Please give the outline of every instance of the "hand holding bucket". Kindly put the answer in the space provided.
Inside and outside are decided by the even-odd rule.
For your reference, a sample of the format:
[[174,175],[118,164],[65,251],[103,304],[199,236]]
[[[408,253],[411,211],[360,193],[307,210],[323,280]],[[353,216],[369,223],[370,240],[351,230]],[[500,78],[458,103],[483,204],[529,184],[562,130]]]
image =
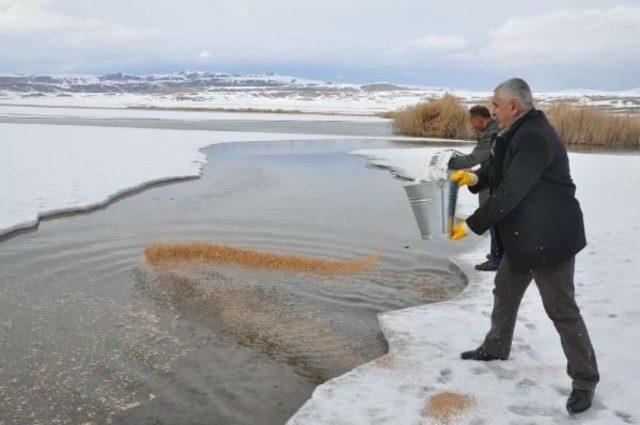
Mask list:
[[473,186],[477,184],[478,180],[478,176],[474,173],[464,170],[460,170],[455,172],[451,175],[451,180],[457,183],[458,187],[467,186]]
[[458,184],[453,180],[453,176],[448,169],[449,160],[457,151],[447,149],[436,153],[428,158],[427,166],[414,183],[404,187],[408,197],[417,223],[423,239],[444,239],[450,237],[453,230],[458,190]]

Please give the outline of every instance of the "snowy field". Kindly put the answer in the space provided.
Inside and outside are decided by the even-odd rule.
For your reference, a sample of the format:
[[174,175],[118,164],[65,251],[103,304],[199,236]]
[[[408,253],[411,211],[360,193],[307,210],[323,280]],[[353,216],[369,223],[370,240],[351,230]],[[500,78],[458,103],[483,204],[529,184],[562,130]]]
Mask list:
[[[395,110],[414,105],[419,102],[440,97],[447,92],[453,93],[468,105],[486,102],[492,93],[444,89],[426,89],[416,88],[373,92],[358,90],[317,91],[313,94],[307,91],[285,90],[246,89],[227,91],[198,92],[191,97],[167,94],[160,95],[123,93],[119,94],[77,93],[62,97],[56,94],[45,94],[34,97],[13,93],[0,93],[0,103],[12,105],[61,106],[111,108],[144,107],[167,108],[209,108],[231,110],[248,108],[253,109],[295,111],[313,113],[348,114],[358,114],[371,115]],[[621,92],[605,92],[581,91],[543,92],[534,94],[541,107],[554,102],[564,102],[577,105],[592,106],[619,111],[640,112],[640,89]]]
[[[306,112],[341,114],[373,114],[395,110],[426,100],[440,97],[447,92],[453,93],[468,105],[486,101],[492,94],[488,91],[477,91],[440,87],[409,86],[386,82],[363,84],[308,80],[288,76],[268,74],[236,75],[218,73],[184,72],[175,74],[138,76],[123,74],[116,74],[105,76],[81,75],[0,75],[0,104],[14,104],[48,106],[70,106],[122,108],[140,106],[162,108],[202,108],[284,110]],[[578,105],[590,105],[618,111],[640,111],[640,88],[623,91],[608,91],[581,89],[534,93],[539,105],[544,106],[553,102],[565,102]]]
[[[372,115],[397,109],[418,103],[419,101],[442,96],[445,91],[435,90],[418,91],[412,90],[388,91],[381,92],[343,91],[310,93],[306,91],[292,90],[288,91],[256,89],[244,89],[229,91],[199,92],[190,97],[178,95],[133,94],[129,93],[117,94],[75,94],[63,97],[51,94],[33,97],[12,93],[0,94],[0,103],[11,105],[104,107],[115,108],[138,107],[173,108],[221,108],[226,110],[247,109],[296,111],[308,113],[353,114]],[[476,100],[486,99],[488,93],[469,93],[469,98]]]
[[[477,249],[453,259],[469,278],[469,285],[457,299],[381,314],[378,319],[391,348],[389,354],[319,386],[311,398],[287,424],[310,424],[352,425],[359,424],[437,424],[427,413],[427,401],[433,394],[449,391],[470,396],[472,406],[450,423],[459,424],[599,424],[606,425],[640,423],[640,416],[635,409],[640,403],[640,370],[637,365],[640,336],[640,293],[638,286],[640,224],[637,219],[637,202],[633,192],[640,183],[640,175],[631,171],[640,168],[640,155],[570,154],[572,171],[585,217],[588,245],[577,257],[576,280],[577,299],[590,332],[598,359],[601,377],[592,409],[573,418],[568,415],[564,407],[571,385],[565,370],[565,362],[558,335],[544,312],[537,288],[532,284],[522,302],[510,360],[484,363],[459,360],[459,352],[479,346],[488,328],[492,302],[493,274],[474,271],[473,267],[488,251],[488,239],[477,237]],[[419,149],[389,149],[356,153],[369,155],[374,163],[392,168],[395,173],[411,178],[419,168],[422,156]],[[469,196],[461,199],[469,210]]]
[[46,125],[0,124],[0,168],[2,175],[0,182],[0,235],[20,229],[36,226],[41,218],[57,213],[88,210],[107,203],[115,197],[154,183],[199,175],[206,159],[199,149],[207,145],[230,142],[304,140],[314,139],[319,136],[267,133],[219,132]]

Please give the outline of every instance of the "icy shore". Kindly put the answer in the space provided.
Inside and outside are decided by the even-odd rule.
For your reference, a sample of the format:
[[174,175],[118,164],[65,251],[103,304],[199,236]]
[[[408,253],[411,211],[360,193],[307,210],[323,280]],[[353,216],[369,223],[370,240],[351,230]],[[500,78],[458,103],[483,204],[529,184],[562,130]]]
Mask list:
[[[639,244],[640,226],[637,220],[637,201],[632,191],[640,182],[639,174],[625,172],[625,179],[620,179],[620,173],[640,167],[640,155],[570,154],[571,164],[586,222],[588,247],[577,256],[576,273],[577,298],[593,340],[602,376],[592,410],[573,418],[568,415],[563,406],[571,388],[559,339],[544,311],[535,285],[531,285],[522,303],[511,358],[507,361],[483,363],[461,361],[458,352],[479,346],[488,327],[492,303],[493,275],[473,270],[473,265],[483,258],[488,249],[488,239],[478,238],[477,249],[452,259],[468,277],[469,285],[457,299],[381,314],[378,320],[390,346],[389,354],[319,386],[311,398],[289,421],[288,425],[309,424],[437,424],[426,408],[431,395],[448,391],[468,396],[473,401],[470,407],[451,422],[457,424],[616,424],[639,423],[640,417],[634,409],[640,401],[640,370],[637,366],[637,352],[640,339],[640,294],[637,277],[640,260]],[[407,156],[407,148],[359,152],[395,172],[410,178],[422,156],[415,149]]]
[[2,143],[0,191],[0,235],[37,226],[42,218],[64,213],[90,210],[106,204],[125,194],[157,183],[199,176],[207,158],[198,150],[208,145],[235,142],[328,139],[333,137],[267,133],[192,131],[45,125],[0,124],[0,139]]

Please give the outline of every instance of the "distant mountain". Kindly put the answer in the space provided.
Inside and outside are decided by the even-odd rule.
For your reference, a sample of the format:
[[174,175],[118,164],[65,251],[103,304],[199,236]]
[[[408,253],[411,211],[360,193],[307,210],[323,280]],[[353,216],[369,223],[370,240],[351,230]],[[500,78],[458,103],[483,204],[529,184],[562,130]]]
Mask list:
[[47,93],[130,93],[147,94],[197,92],[220,89],[259,89],[290,88],[300,91],[308,90],[333,91],[339,91],[360,90],[359,86],[301,79],[295,77],[276,75],[271,73],[242,75],[236,74],[185,71],[175,74],[134,75],[121,73],[110,74],[101,76],[83,75],[18,75],[4,74],[0,75],[0,91],[24,93],[34,92]]
[[[0,74],[0,92],[29,94],[100,93],[165,94],[197,93],[242,90],[281,90],[285,91],[358,94],[381,92],[390,92],[423,91],[444,93],[448,91],[461,94],[463,98],[468,94],[477,92],[452,89],[402,86],[388,82],[381,82],[365,84],[348,84],[298,78],[271,73],[253,74],[235,74],[215,72],[185,71],[179,73],[165,74],[135,75],[123,73],[106,74],[101,76],[89,75],[44,75]],[[609,95],[624,96],[640,96],[640,88],[613,92],[588,89],[557,90],[544,95],[597,96]]]
[[[99,76],[91,75],[34,75],[0,74],[0,100],[5,103],[9,102],[59,105],[64,104],[126,106],[134,105],[178,107],[189,106],[242,110],[261,109],[372,113],[393,110],[440,97],[446,92],[451,92],[467,105],[486,102],[491,93],[485,92],[413,86],[402,86],[387,82],[380,82],[364,84],[350,84],[304,79],[270,73],[254,74],[235,74],[215,72],[185,71],[179,73],[140,75],[117,73]],[[559,102],[564,102],[576,105],[590,105],[618,112],[640,112],[640,90],[612,92],[593,90],[567,90],[534,94],[540,107]]]

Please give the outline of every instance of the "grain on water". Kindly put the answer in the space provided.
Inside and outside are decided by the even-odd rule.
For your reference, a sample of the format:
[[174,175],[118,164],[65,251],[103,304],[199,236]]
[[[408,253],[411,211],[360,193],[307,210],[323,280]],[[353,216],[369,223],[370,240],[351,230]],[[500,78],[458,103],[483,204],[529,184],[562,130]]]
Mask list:
[[157,266],[162,264],[191,263],[211,263],[223,265],[231,265],[280,272],[303,272],[320,275],[330,275],[349,274],[363,272],[374,266],[378,259],[378,253],[373,253],[363,258],[352,260],[333,260],[290,254],[281,254],[235,247],[204,242],[185,242],[181,243],[153,243],[145,248],[144,255],[151,265]]

